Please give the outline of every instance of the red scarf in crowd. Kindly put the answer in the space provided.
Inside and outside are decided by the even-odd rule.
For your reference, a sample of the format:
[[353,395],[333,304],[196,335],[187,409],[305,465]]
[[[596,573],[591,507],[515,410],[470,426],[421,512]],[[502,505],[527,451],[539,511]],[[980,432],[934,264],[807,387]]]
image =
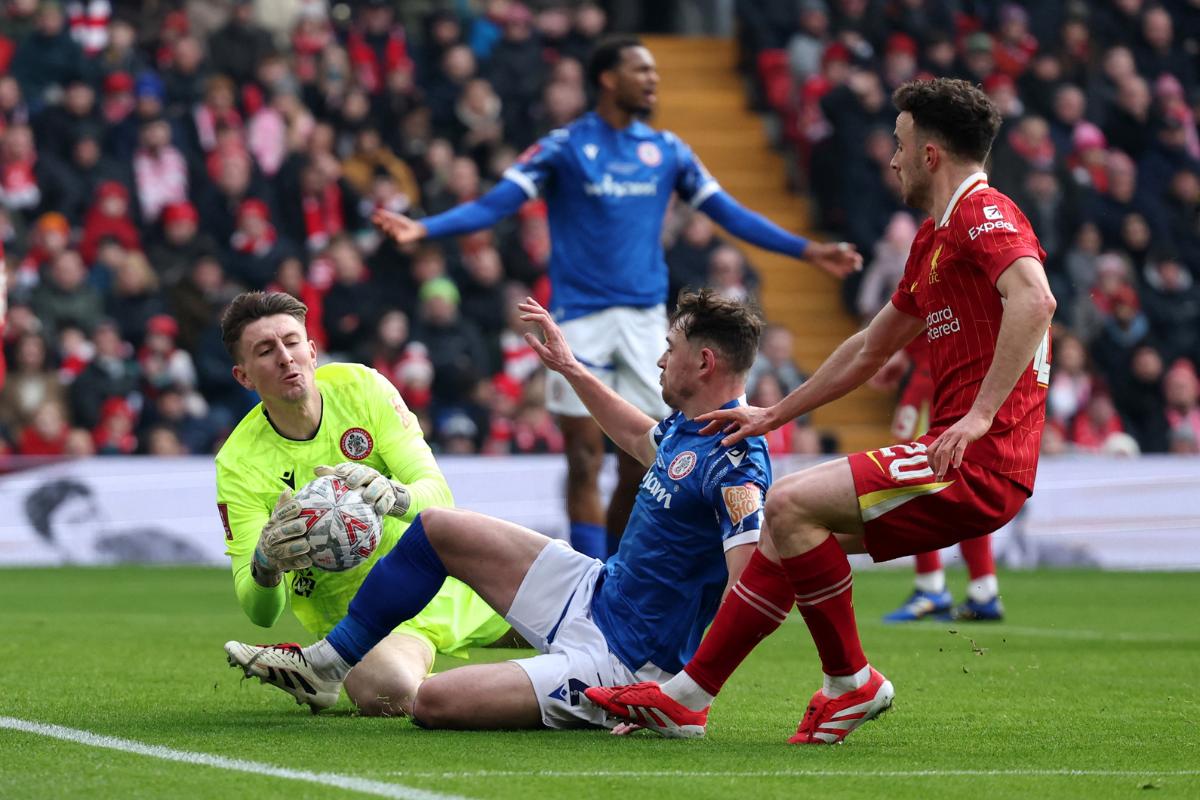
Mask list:
[[326,246],[333,237],[343,232],[344,228],[341,191],[336,182],[331,182],[318,195],[305,195],[302,200],[302,205],[307,247],[312,251],[320,250]]
[[348,55],[364,89],[371,94],[377,93],[383,88],[385,75],[397,69],[410,69],[412,65],[402,28],[396,27],[389,32],[384,54],[384,63],[380,63],[375,51],[361,31],[351,32],[347,43]]

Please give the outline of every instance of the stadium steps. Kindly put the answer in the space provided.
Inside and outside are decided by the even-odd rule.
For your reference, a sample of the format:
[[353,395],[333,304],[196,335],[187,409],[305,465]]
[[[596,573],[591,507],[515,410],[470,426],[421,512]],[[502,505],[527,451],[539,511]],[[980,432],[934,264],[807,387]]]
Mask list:
[[[808,209],[806,199],[788,192],[785,181],[786,170],[783,158],[772,150],[759,116],[747,108],[743,84],[735,69],[736,47],[732,39],[652,36],[643,39],[656,57],[661,75],[659,106],[653,124],[676,132],[691,145],[719,182],[743,203],[787,228],[807,235]],[[796,361],[810,373],[842,340],[856,331],[857,322],[841,308],[837,282],[813,268],[785,257],[743,245],[747,255],[763,276],[762,304],[769,319],[787,325],[796,336]],[[843,453],[886,444],[893,397],[863,388],[812,414],[816,427],[836,432]]]

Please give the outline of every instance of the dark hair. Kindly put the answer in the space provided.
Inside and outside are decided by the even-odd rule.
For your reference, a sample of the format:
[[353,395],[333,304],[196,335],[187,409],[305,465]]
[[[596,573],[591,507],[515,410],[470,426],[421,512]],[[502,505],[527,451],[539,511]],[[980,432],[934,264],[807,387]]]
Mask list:
[[589,84],[596,89],[600,89],[600,77],[602,73],[614,69],[620,63],[624,50],[634,47],[640,47],[644,46],[641,40],[636,36],[625,34],[608,36],[600,41],[591,53],[586,70],[586,77]]
[[679,330],[688,340],[703,340],[727,360],[730,370],[736,373],[746,373],[754,363],[765,324],[757,309],[746,303],[726,298],[711,289],[703,289],[697,292],[683,291],[679,296],[677,306],[670,319],[671,327]]
[[234,298],[222,314],[220,326],[224,346],[235,363],[240,363],[237,347],[242,334],[247,325],[261,318],[282,314],[290,315],[304,325],[308,308],[305,304],[288,294],[281,292],[269,292],[253,291],[243,293]]
[[1001,123],[1001,117],[995,105],[981,89],[966,81],[958,79],[936,78],[937,79],[909,81],[897,88],[893,94],[893,103],[900,112],[907,112],[912,115],[915,127],[938,138],[952,154],[968,160],[981,163],[986,160]]

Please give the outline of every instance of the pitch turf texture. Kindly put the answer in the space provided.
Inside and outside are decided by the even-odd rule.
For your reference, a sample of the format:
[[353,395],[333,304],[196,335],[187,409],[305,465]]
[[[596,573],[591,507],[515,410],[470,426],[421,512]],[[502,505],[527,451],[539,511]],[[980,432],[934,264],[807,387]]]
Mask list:
[[[908,592],[909,575],[901,571],[860,573],[856,579],[856,603],[867,653],[897,686],[894,709],[835,748],[785,745],[819,676],[814,650],[797,614],[758,649],[731,682],[713,712],[708,739],[667,742],[647,733],[619,739],[602,731],[465,733],[420,731],[407,720],[358,718],[344,698],[334,710],[315,718],[279,691],[245,680],[226,665],[221,646],[229,638],[257,641],[305,638],[290,617],[270,633],[254,627],[240,616],[226,571],[126,569],[3,570],[0,575],[2,686],[0,693],[0,798],[318,797],[509,798],[557,797],[766,798],[1051,797],[1132,797],[1154,788],[1154,796],[1200,798],[1200,579],[1194,574],[1117,574],[1079,571],[1012,573],[1001,576],[1010,621],[1001,625],[933,623],[888,627],[876,621]],[[514,651],[482,651],[476,658],[501,659]],[[966,580],[951,572],[952,589]]]

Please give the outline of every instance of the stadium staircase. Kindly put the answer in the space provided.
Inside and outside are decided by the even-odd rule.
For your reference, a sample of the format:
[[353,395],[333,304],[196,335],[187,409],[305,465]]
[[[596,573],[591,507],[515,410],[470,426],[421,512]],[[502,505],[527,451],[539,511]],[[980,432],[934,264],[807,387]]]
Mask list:
[[[655,126],[672,130],[689,143],[723,187],[742,202],[786,228],[807,235],[807,199],[788,192],[784,160],[769,146],[760,117],[747,108],[745,91],[736,69],[736,44],[731,38],[662,37],[644,37],[658,63],[661,81]],[[837,281],[812,267],[780,255],[743,245],[763,279],[761,302],[768,319],[788,326],[795,335],[795,355],[800,368],[811,373],[843,339],[855,332],[858,323],[840,305]],[[836,433],[842,453],[862,450],[887,443],[893,396],[862,388],[812,414],[815,427]]]

